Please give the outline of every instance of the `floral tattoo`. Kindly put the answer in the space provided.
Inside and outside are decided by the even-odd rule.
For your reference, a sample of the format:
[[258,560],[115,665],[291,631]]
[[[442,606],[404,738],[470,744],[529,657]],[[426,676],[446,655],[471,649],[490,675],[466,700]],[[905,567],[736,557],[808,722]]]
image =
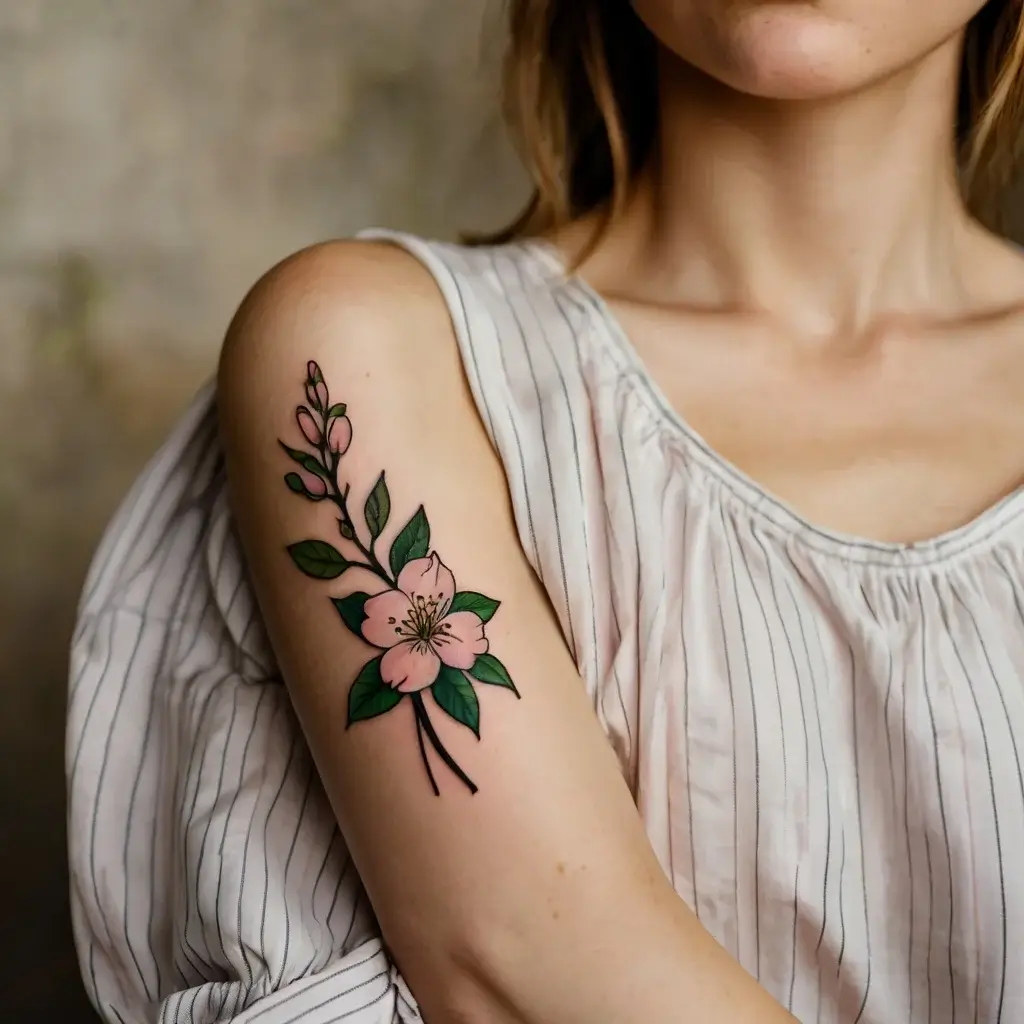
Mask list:
[[430,547],[430,525],[422,505],[392,540],[384,565],[376,549],[392,515],[390,493],[382,471],[365,501],[363,512],[365,531],[355,523],[349,507],[350,484],[339,485],[339,467],[354,438],[345,403],[332,404],[320,366],[312,361],[307,364],[306,403],[297,407],[296,422],[306,447],[296,449],[280,441],[285,452],[299,468],[283,478],[291,492],[313,502],[329,502],[334,508],[345,554],[323,539],[307,539],[287,547],[293,563],[307,576],[319,581],[335,581],[351,569],[369,570],[384,586],[376,595],[359,592],[330,598],[344,626],[380,653],[364,665],[353,682],[348,699],[348,726],[385,715],[408,698],[412,705],[419,752],[434,794],[440,795],[426,745],[473,794],[478,788],[446,749],[433,725],[424,696],[428,690],[438,708],[480,737],[480,707],[474,683],[502,687],[520,696],[505,666],[490,653],[485,627],[499,608],[499,602],[474,591],[458,591],[453,574]]

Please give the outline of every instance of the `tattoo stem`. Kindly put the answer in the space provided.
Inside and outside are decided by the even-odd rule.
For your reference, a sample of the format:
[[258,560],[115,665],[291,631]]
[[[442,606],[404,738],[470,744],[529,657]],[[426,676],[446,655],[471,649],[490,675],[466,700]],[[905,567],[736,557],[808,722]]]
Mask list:
[[414,707],[418,724],[426,734],[436,752],[448,767],[473,794],[478,793],[478,788],[459,766],[444,747],[431,722],[421,693],[417,692],[410,695]]
[[431,768],[424,743],[423,730],[418,708],[415,708],[415,717],[418,742],[422,760],[435,796],[440,796],[440,792]]
[[325,442],[321,447],[321,454],[329,470],[331,492],[328,496],[330,501],[337,506],[342,516],[342,520],[351,533],[351,541],[367,561],[366,567],[391,587],[397,585],[381,564],[375,554],[372,547],[368,548],[361,542],[348,509],[347,501],[348,487],[342,492],[337,478],[338,460],[333,458]]

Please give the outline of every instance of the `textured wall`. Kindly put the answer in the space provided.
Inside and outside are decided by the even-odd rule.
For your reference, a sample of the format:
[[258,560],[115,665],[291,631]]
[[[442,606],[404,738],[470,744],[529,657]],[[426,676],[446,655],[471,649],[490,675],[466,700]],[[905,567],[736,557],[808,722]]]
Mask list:
[[92,546],[121,493],[199,382],[210,372],[226,322],[247,286],[276,259],[310,242],[377,223],[446,236],[459,227],[490,227],[518,205],[522,184],[494,113],[495,34],[484,32],[496,5],[410,0],[11,0],[0,4],[0,485],[0,877],[7,883],[1,910],[0,1020],[87,1021],[66,923],[62,770],[65,655],[74,603]]

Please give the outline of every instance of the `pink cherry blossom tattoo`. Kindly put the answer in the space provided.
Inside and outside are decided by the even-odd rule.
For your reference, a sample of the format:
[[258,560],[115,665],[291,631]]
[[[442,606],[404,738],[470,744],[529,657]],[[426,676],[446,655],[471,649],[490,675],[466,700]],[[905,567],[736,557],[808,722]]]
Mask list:
[[350,485],[339,486],[339,467],[354,438],[345,403],[332,404],[320,366],[312,361],[307,364],[306,403],[296,409],[296,424],[305,447],[281,446],[298,468],[283,478],[290,491],[312,502],[327,502],[333,507],[346,554],[323,539],[304,540],[287,547],[293,562],[308,578],[333,582],[355,567],[370,571],[383,585],[374,596],[360,591],[331,599],[345,627],[380,653],[363,666],[349,690],[347,726],[385,715],[408,698],[412,706],[419,752],[434,794],[441,795],[428,754],[428,747],[473,794],[478,788],[446,749],[433,724],[424,695],[429,692],[436,707],[480,737],[480,707],[475,684],[496,686],[520,696],[505,666],[490,652],[485,627],[499,608],[499,602],[474,591],[458,591],[453,574],[430,547],[430,525],[422,505],[392,539],[384,565],[376,550],[391,517],[391,500],[384,473],[379,476],[363,504],[364,531],[350,514]]

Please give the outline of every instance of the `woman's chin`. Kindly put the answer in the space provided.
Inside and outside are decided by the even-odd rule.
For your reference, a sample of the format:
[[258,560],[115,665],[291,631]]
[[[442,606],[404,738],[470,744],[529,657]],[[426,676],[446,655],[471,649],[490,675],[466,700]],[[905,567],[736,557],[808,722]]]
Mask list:
[[822,99],[856,90],[878,74],[877,57],[864,43],[856,27],[825,17],[805,4],[762,4],[746,8],[719,27],[717,44],[694,61],[702,70],[738,92],[767,99],[796,100]]
[[907,0],[815,0],[633,0],[636,11],[667,51],[738,93],[767,99],[790,100],[823,100],[849,95],[927,61],[945,49],[952,75],[959,61],[959,39],[965,26],[984,0],[928,0],[917,6]]

